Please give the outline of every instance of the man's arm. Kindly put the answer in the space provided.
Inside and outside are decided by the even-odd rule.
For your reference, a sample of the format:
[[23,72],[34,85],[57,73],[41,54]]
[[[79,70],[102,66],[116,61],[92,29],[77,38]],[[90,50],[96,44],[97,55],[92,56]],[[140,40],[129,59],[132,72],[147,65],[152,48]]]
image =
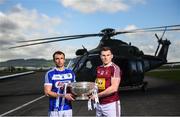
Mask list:
[[74,97],[73,99],[72,94],[68,93],[64,95],[65,94],[58,94],[55,92],[51,91],[52,87],[51,85],[44,85],[44,92],[46,96],[55,97],[53,98],[61,97],[65,97],[67,100],[74,101]]
[[65,95],[61,94],[57,94],[56,92],[51,91],[52,87],[52,85],[44,85],[44,92],[46,96],[55,97],[55,98],[59,97],[63,97]]
[[119,86],[120,82],[120,78],[113,78],[115,77],[111,78],[111,86],[109,87],[105,90],[99,93],[98,92],[98,97],[103,97],[111,94],[118,91]]

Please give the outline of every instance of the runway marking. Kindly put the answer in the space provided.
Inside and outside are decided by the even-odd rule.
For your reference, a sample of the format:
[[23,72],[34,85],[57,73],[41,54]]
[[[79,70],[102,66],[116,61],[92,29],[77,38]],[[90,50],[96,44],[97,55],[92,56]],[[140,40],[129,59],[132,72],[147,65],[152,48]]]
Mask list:
[[45,97],[45,95],[42,96],[37,98],[33,100],[22,105],[18,107],[16,107],[16,108],[6,112],[0,115],[0,117],[3,116],[4,116],[17,110],[22,108],[35,102]]
[[14,74],[3,76],[0,77],[0,79],[4,79],[17,76],[25,75],[30,74],[35,72],[33,71],[28,71],[30,72],[25,72]]

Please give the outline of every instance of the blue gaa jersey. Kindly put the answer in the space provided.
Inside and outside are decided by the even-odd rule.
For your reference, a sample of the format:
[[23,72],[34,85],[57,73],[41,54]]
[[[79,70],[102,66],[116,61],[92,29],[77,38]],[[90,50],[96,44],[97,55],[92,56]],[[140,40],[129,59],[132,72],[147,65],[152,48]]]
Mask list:
[[[67,91],[64,90],[64,84],[67,83],[75,82],[75,75],[73,71],[68,69],[63,69],[65,70],[61,71],[55,67],[55,68],[52,69],[47,72],[45,77],[45,81],[44,85],[51,85],[52,87],[52,91],[57,93],[59,94],[63,94]],[[57,98],[49,97],[49,111],[54,111],[67,110],[72,109],[72,106],[70,101],[66,100],[66,99],[61,97]]]

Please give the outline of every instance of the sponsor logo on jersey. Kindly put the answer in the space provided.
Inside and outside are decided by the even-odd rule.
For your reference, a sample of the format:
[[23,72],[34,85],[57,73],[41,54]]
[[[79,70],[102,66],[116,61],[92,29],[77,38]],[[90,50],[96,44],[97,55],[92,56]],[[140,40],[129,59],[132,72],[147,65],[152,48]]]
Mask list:
[[72,78],[72,74],[70,73],[66,73],[68,74],[54,74],[52,78],[52,80],[62,80],[71,79]]
[[97,77],[96,82],[98,86],[98,89],[101,90],[105,90],[105,85],[106,83],[105,78],[98,78]]
[[65,84],[59,81],[57,81],[55,84],[56,88],[63,88],[64,85]]

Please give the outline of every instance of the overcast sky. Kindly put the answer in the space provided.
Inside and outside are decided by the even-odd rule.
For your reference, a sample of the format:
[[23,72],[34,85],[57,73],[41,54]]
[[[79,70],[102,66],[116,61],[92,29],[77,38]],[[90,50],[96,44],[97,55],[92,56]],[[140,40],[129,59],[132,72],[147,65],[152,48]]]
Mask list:
[[[39,58],[52,59],[52,55],[56,50],[60,50],[66,53],[66,57],[69,58],[75,57],[75,51],[83,46],[84,46],[89,50],[96,47],[98,44],[100,39],[99,37],[80,39],[82,40],[74,40],[33,46],[15,49],[8,49],[8,47],[18,45],[17,41],[27,40],[39,38],[58,36],[82,34],[93,33],[99,33],[102,29],[107,28],[113,28],[117,30],[121,30],[130,29],[151,27],[169,25],[180,24],[180,0],[0,0],[0,61],[4,61],[12,59],[20,59]],[[136,46],[146,54],[154,55],[157,45],[157,41],[153,33],[148,33],[144,34],[122,35],[117,36],[117,38]],[[167,32],[165,35],[172,43],[169,50],[168,57],[168,61],[180,61],[180,32]],[[162,32],[157,34],[161,37]]]

